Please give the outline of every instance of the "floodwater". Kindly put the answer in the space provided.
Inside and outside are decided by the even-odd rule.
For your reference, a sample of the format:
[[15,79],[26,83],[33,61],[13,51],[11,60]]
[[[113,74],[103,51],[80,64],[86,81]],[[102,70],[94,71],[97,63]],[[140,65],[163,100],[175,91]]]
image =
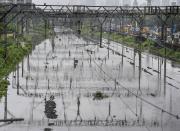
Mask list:
[[[10,85],[8,88],[7,97],[2,98],[0,104],[0,119],[17,119],[21,118],[25,120],[11,123],[1,123],[0,131],[76,131],[117,131],[121,130],[126,131],[179,131],[180,127],[180,120],[176,118],[180,113],[180,68],[173,66],[172,62],[163,58],[146,53],[141,53],[132,49],[111,41],[109,46],[107,40],[103,40],[103,49],[93,42],[79,38],[73,34],[57,34],[54,38],[48,39],[37,45],[30,55],[26,58],[17,66],[17,70],[13,72],[9,75]],[[94,97],[99,93],[105,97]]]

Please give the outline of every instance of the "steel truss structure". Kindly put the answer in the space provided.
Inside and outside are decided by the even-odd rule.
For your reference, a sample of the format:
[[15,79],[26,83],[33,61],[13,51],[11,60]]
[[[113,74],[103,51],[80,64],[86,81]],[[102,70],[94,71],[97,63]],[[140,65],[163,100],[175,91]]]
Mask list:
[[[82,26],[83,19],[88,19],[88,18],[92,19],[93,22],[96,18],[98,23],[99,21],[100,27],[100,47],[102,47],[102,31],[103,25],[107,19],[112,19],[110,20],[118,18],[121,23],[128,17],[133,19],[133,20],[137,22],[140,29],[139,36],[142,36],[141,31],[146,16],[156,16],[160,19],[161,23],[162,31],[161,35],[162,35],[161,41],[164,46],[165,42],[167,33],[167,20],[171,17],[176,17],[180,15],[180,6],[95,6],[73,5],[49,5],[43,4],[45,5],[11,4],[6,4],[4,5],[0,5],[0,22],[3,23],[3,28],[0,32],[4,35],[4,42],[3,42],[5,49],[4,60],[7,56],[6,52],[7,48],[7,27],[9,23],[14,22],[15,22],[17,26],[21,26],[21,32],[23,35],[23,28],[27,28],[25,29],[28,30],[29,21],[27,20],[31,19],[32,21],[38,18],[42,18],[44,21],[45,27],[45,39],[47,36],[47,31],[46,29],[48,26],[50,20],[53,26],[54,25],[53,21],[56,19],[61,19],[65,24],[68,20],[68,22],[73,24],[78,27],[77,28],[79,34]],[[21,121],[24,119],[7,119],[7,109],[6,107],[5,109],[5,118],[4,120],[0,120],[0,122],[6,122]],[[64,121],[59,121],[60,125],[64,125]],[[5,103],[6,106],[7,107],[7,99]],[[164,68],[166,68],[166,64],[164,64]],[[19,31],[17,28],[17,35]],[[166,75],[166,69],[164,73]],[[164,78],[166,82],[166,77]],[[165,51],[166,53],[166,49],[165,47]],[[179,119],[179,117],[176,118]]]
[[94,17],[102,17],[104,16],[109,17],[113,17],[125,15],[131,16],[138,15],[179,15],[180,13],[180,6],[125,6],[94,6],[74,5],[21,5],[23,4],[17,5],[12,4],[8,5],[1,5],[0,8],[4,8],[4,10],[0,12],[1,16],[3,13],[3,17],[1,17],[1,19],[10,13],[19,13],[17,12],[25,13],[40,14],[45,15],[49,17],[57,17],[57,16],[62,18],[63,17],[67,18],[68,17],[77,17],[78,14],[79,16],[80,14],[81,18]]

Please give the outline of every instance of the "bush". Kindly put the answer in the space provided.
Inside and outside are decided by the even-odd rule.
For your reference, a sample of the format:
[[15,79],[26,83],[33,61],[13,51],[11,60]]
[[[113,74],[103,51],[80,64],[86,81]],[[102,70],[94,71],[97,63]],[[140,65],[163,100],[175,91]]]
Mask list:
[[0,98],[5,95],[6,95],[7,91],[7,88],[9,84],[9,81],[5,80],[2,80],[0,83]]
[[93,98],[94,96],[93,100],[101,100],[108,97],[108,96],[105,95],[101,92],[97,91],[97,92],[93,94]]
[[175,52],[175,58],[180,59],[180,52]]

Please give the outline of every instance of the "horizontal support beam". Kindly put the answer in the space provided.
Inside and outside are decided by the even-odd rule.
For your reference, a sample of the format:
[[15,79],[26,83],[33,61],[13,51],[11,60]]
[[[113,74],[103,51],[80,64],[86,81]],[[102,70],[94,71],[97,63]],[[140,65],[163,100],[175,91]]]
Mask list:
[[20,124],[23,124],[30,123],[30,125],[32,125],[45,126],[45,125],[61,127],[68,126],[72,127],[87,126],[100,126],[105,127],[103,126],[120,127],[143,127],[147,126],[154,127],[158,127],[160,126],[160,122],[156,120],[142,122],[140,121],[135,120],[137,119],[131,120],[112,120],[114,119],[110,117],[110,120],[54,120],[49,122],[45,120],[40,120],[29,122],[30,121],[25,121]]
[[[82,17],[104,17],[108,16],[107,17],[113,16],[113,17],[125,15],[150,15],[180,15],[180,6],[94,6],[74,5],[36,5],[22,4],[20,5],[15,5],[17,6],[11,5],[16,8],[10,13],[18,13],[20,10],[22,14],[23,13],[27,13],[37,15],[43,15],[43,14],[49,17],[58,17],[56,16],[63,17],[77,17],[78,15]],[[2,15],[7,12],[5,11],[0,11],[0,15]]]
[[0,122],[11,122],[24,121],[24,119],[22,118],[16,118],[14,119],[1,119]]

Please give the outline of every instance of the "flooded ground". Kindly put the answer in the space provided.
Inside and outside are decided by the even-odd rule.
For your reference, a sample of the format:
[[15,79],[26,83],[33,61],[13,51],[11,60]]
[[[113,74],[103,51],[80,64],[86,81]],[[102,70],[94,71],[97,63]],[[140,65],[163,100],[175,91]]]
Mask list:
[[2,98],[0,105],[0,120],[7,116],[8,119],[15,118],[23,118],[25,121],[11,123],[0,126],[0,131],[60,131],[85,131],[120,131],[118,130],[129,131],[179,131],[180,127],[180,121],[176,115],[180,115],[180,68],[173,67],[171,62],[163,58],[151,55],[147,53],[140,53],[131,48],[126,47],[120,44],[113,42],[108,45],[106,40],[104,40],[103,48],[99,48],[97,44],[90,41],[79,38],[73,34],[59,34],[54,38],[48,39],[37,45],[31,55],[24,59],[15,72],[12,72],[9,77],[11,83],[8,89],[7,97]]

